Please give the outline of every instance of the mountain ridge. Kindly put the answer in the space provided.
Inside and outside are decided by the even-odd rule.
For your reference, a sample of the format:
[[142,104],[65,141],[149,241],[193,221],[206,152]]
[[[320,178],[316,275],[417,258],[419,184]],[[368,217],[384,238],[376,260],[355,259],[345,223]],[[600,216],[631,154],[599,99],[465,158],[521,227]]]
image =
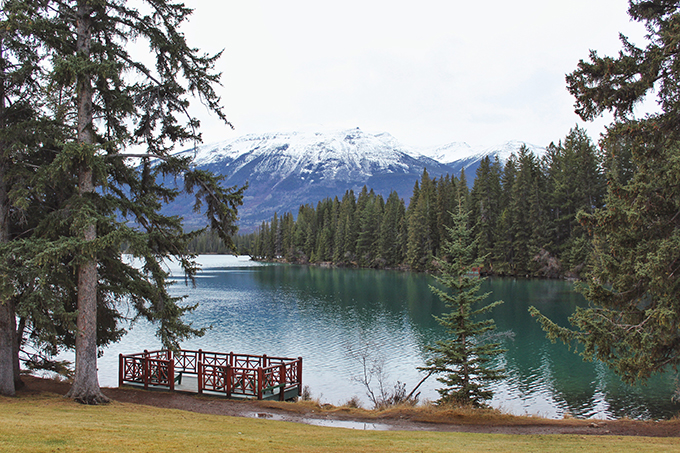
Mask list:
[[[300,205],[310,203],[315,204],[326,197],[341,196],[348,190],[359,191],[365,185],[386,198],[393,189],[408,203],[415,183],[426,169],[432,178],[450,174],[458,176],[464,166],[470,185],[475,178],[471,176],[485,156],[496,156],[503,162],[524,144],[538,157],[545,152],[544,148],[518,141],[510,141],[496,147],[474,148],[466,143],[455,142],[438,147],[424,148],[407,147],[388,133],[369,133],[358,128],[327,132],[286,132],[262,134],[251,134],[178,152],[177,155],[193,155],[196,167],[222,175],[227,186],[240,186],[248,182],[249,187],[244,196],[244,203],[239,212],[241,231],[251,231],[263,221],[272,218],[274,213],[297,212]],[[189,202],[182,198],[167,208],[170,213],[183,216],[188,229],[204,226],[202,218],[183,206]]]

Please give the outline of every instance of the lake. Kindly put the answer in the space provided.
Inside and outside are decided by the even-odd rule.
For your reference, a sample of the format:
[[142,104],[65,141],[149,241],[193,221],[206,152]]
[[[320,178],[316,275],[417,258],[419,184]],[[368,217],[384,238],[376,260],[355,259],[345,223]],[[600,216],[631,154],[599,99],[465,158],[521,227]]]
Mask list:
[[[381,365],[385,384],[391,389],[397,381],[405,383],[408,392],[424,377],[417,369],[426,359],[425,346],[446,335],[433,316],[443,313],[444,307],[428,288],[435,281],[430,275],[404,272],[265,264],[249,261],[247,257],[219,256],[200,256],[203,269],[198,275],[196,287],[186,286],[182,275],[176,275],[172,294],[187,296],[186,302],[200,306],[186,318],[196,327],[211,327],[205,336],[182,343],[183,348],[304,358],[303,384],[309,386],[313,397],[332,404],[343,404],[356,394],[370,408],[365,389],[356,379],[362,376],[362,358]],[[680,411],[680,406],[670,401],[677,383],[672,373],[654,377],[645,387],[632,387],[624,384],[601,363],[585,362],[561,343],[552,344],[526,309],[532,304],[560,325],[567,325],[567,318],[576,306],[586,304],[569,282],[550,280],[488,279],[482,290],[494,292],[487,301],[500,299],[506,302],[491,312],[507,351],[497,362],[506,368],[507,378],[493,387],[495,393],[491,405],[511,414],[530,414],[553,418],[568,416],[596,418],[669,418]],[[98,362],[101,386],[117,386],[118,355],[159,348],[153,327],[144,322],[137,322],[120,342],[106,349]],[[433,375],[420,388],[420,400],[436,400],[439,383]]]

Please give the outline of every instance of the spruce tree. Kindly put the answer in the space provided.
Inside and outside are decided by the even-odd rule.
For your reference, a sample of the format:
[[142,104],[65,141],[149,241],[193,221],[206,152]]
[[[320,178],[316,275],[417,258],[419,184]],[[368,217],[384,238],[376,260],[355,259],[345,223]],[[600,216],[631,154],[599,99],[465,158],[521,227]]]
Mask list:
[[379,255],[387,267],[392,267],[402,263],[405,255],[404,251],[406,238],[405,227],[405,208],[404,201],[399,196],[397,192],[392,191],[388,197],[385,206],[382,220],[380,223],[380,229],[378,241],[378,245]]
[[[172,157],[171,150],[176,143],[199,141],[198,120],[186,114],[191,95],[200,97],[208,108],[226,121],[213,86],[220,80],[213,69],[217,56],[202,55],[188,46],[179,28],[192,11],[182,5],[163,1],[142,1],[149,13],[143,13],[123,1],[47,0],[36,2],[14,2],[17,12],[29,23],[49,23],[49,27],[34,27],[28,33],[45,56],[42,69],[50,74],[50,89],[68,96],[62,110],[46,108],[67,129],[62,146],[52,162],[41,167],[31,188],[38,200],[47,188],[59,187],[67,196],[51,207],[30,239],[45,244],[28,265],[44,270],[48,282],[54,282],[64,296],[62,309],[77,314],[75,327],[65,336],[75,342],[76,357],[75,376],[69,396],[81,402],[95,404],[107,400],[98,387],[96,360],[102,340],[111,341],[123,333],[116,323],[120,316],[115,307],[126,301],[135,314],[157,324],[159,337],[165,347],[176,347],[183,338],[202,333],[183,322],[181,316],[192,307],[181,307],[179,299],[169,296],[167,275],[160,261],[173,255],[191,278],[198,269],[186,247],[200,232],[184,233],[180,219],[159,214],[162,203],[173,200],[182,191],[195,194],[195,210],[205,211],[210,225],[232,249],[231,235],[235,232],[236,208],[241,202],[243,189],[221,187],[218,177],[192,168],[190,159]],[[132,58],[125,48],[131,40],[147,42],[153,67]],[[121,250],[124,243],[128,252],[143,263],[141,268],[133,268],[122,259]],[[164,177],[179,177],[184,187],[164,187]],[[104,338],[99,334],[108,330],[111,334]]]
[[333,257],[333,262],[339,264],[344,262],[345,252],[345,243],[346,229],[348,228],[349,212],[348,200],[349,198],[349,191],[346,191],[338,207],[338,216],[336,222],[333,250],[334,250]]
[[364,196],[364,191],[362,191],[357,202],[357,214],[359,229],[359,233],[357,239],[356,254],[359,265],[363,267],[369,267],[374,266],[377,257],[380,222],[383,214],[384,206],[384,201],[381,196],[376,196],[372,189]]
[[477,241],[477,256],[486,256],[488,260],[482,264],[489,270],[493,271],[492,257],[497,235],[496,229],[501,207],[500,165],[497,158],[493,164],[487,155],[481,162],[477,170],[475,179],[470,196],[471,204],[471,218],[474,234]]
[[434,248],[433,233],[436,221],[436,191],[435,184],[430,178],[426,169],[424,169],[419,186],[417,182],[409,205],[408,214],[408,236],[407,263],[411,269],[419,271],[428,269],[433,256]]
[[[581,61],[575,71],[566,77],[569,89],[576,98],[577,113],[585,120],[592,120],[606,110],[614,113],[615,121],[607,130],[604,149],[610,152],[622,149],[630,152],[631,162],[623,165],[611,154],[604,160],[616,163],[609,168],[629,170],[628,177],[613,171],[607,175],[607,192],[603,207],[592,214],[583,213],[578,217],[593,233],[594,249],[592,269],[583,292],[591,305],[576,310],[570,319],[573,328],[559,327],[533,309],[551,338],[580,342],[585,359],[600,359],[629,382],[643,381],[653,374],[677,367],[680,362],[680,274],[680,186],[677,179],[680,174],[680,83],[680,55],[677,51],[677,43],[680,39],[680,6],[677,1],[663,0],[629,2],[629,13],[632,19],[646,24],[649,42],[645,48],[636,47],[622,36],[623,49],[617,57],[601,57],[593,50],[588,61]],[[648,94],[656,95],[660,111],[641,119],[635,119],[633,108]]]
[[441,244],[445,239],[447,235],[446,228],[451,226],[451,217],[449,213],[454,209],[456,202],[456,190],[457,192],[456,178],[447,174],[444,177],[440,177],[437,182],[437,200],[436,219],[437,243],[435,251],[435,255],[439,255]]
[[294,255],[292,243],[292,239],[294,228],[294,220],[291,212],[289,212],[283,215],[282,222],[282,250],[284,257],[291,262]]
[[22,13],[24,6],[19,2],[4,0],[0,13],[0,247],[2,251],[2,278],[0,282],[0,395],[14,395],[16,387],[21,386],[18,353],[20,340],[17,335],[17,306],[21,292],[19,279],[28,283],[31,278],[20,264],[13,259],[10,242],[30,235],[36,223],[26,220],[26,213],[30,211],[37,216],[39,211],[33,202],[26,197],[25,181],[31,179],[35,166],[49,160],[53,154],[38,150],[37,146],[47,133],[57,142],[60,138],[59,128],[45,119],[41,112],[43,105],[40,101],[41,93],[45,87],[45,81],[40,66],[40,61],[43,55],[39,46],[30,33],[34,27],[46,26],[46,22],[32,23]]
[[548,195],[550,218],[548,230],[550,238],[552,253],[559,255],[566,269],[578,271],[584,267],[590,250],[590,240],[585,229],[577,219],[578,212],[583,211],[591,214],[602,205],[605,188],[600,159],[594,146],[584,131],[578,127],[571,130],[564,140],[557,145],[551,144],[546,155],[546,170],[549,187]]
[[543,235],[545,231],[543,206],[542,175],[538,160],[526,147],[522,146],[519,151],[517,162],[518,168],[512,188],[509,207],[511,227],[513,233],[512,254],[513,264],[512,269],[514,274],[524,276],[531,275],[534,269],[533,259],[545,242]]
[[488,342],[489,334],[496,328],[493,319],[479,319],[503,301],[497,301],[481,306],[491,293],[480,293],[482,279],[470,275],[472,268],[481,266],[482,258],[473,259],[476,244],[467,225],[469,213],[465,210],[463,196],[458,196],[458,208],[452,214],[454,227],[448,228],[448,237],[443,246],[443,257],[436,260],[441,272],[435,277],[444,289],[431,285],[431,290],[442,300],[450,311],[437,318],[438,322],[445,328],[448,338],[436,341],[435,345],[427,348],[432,355],[427,361],[423,370],[445,375],[437,378],[445,387],[438,389],[440,396],[439,403],[451,403],[461,405],[483,406],[493,395],[488,386],[503,377],[503,369],[493,367],[491,361],[504,352],[499,343]]
[[516,230],[516,224],[514,220],[513,212],[510,206],[517,172],[517,162],[516,157],[513,153],[504,165],[501,180],[502,189],[500,202],[501,210],[496,225],[497,234],[492,257],[496,264],[495,269],[497,273],[501,274],[514,273],[514,254],[513,243],[515,242]]
[[358,233],[357,204],[357,199],[353,190],[350,189],[342,201],[343,207],[342,211],[345,216],[344,238],[342,242],[344,243],[343,260],[346,262],[350,262],[356,259],[356,245]]

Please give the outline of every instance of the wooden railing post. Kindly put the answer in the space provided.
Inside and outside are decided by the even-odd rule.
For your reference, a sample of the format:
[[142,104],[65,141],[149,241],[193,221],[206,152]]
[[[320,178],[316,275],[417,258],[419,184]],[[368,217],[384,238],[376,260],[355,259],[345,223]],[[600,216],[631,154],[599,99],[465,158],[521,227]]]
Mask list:
[[257,377],[258,375],[257,382],[257,398],[258,400],[262,400],[263,387],[264,379],[264,372],[262,367],[261,366],[257,368]]
[[148,390],[149,380],[150,376],[149,361],[149,355],[148,350],[144,350],[143,366],[143,370],[144,386],[145,390]]
[[279,367],[280,380],[279,385],[281,385],[280,390],[279,400],[284,402],[285,398],[286,376],[286,365],[282,363]]
[[231,398],[232,386],[232,369],[231,365],[227,364],[225,367],[225,389],[227,398]]
[[124,368],[125,364],[123,355],[119,353],[119,387],[123,387],[124,375]]
[[197,364],[198,370],[198,393],[201,394],[203,393],[203,380],[204,376],[203,375],[204,371],[202,362],[199,361]]
[[267,356],[268,355],[264,354],[262,356],[262,367],[264,368],[268,367]]
[[203,352],[200,348],[197,353],[196,364],[197,368],[198,386],[198,394],[202,394],[203,390],[204,376],[205,371],[203,365]]
[[297,373],[298,393],[298,397],[302,395],[302,390],[303,392],[302,385],[302,357],[298,357],[297,364]]
[[174,360],[173,356],[172,351],[169,352],[168,369],[168,375],[170,390],[174,391],[175,387],[174,364]]

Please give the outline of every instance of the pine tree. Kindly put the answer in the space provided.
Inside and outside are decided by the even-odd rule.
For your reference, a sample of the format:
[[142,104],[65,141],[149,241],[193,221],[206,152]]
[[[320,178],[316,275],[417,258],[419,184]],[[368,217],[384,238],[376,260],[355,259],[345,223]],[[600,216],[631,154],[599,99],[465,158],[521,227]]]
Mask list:
[[[627,382],[644,381],[653,374],[680,365],[680,274],[678,267],[680,250],[680,186],[677,181],[680,170],[680,123],[678,115],[680,103],[680,64],[677,43],[680,39],[680,8],[677,1],[662,0],[630,1],[629,13],[632,19],[644,23],[648,32],[649,44],[642,50],[622,38],[623,48],[618,57],[600,57],[593,50],[589,62],[581,61],[575,71],[566,78],[570,91],[576,98],[577,113],[585,120],[591,120],[606,110],[613,113],[616,121],[607,130],[604,148],[611,153],[622,149],[631,153],[631,165],[611,165],[617,170],[626,169],[632,174],[610,173],[604,207],[591,214],[580,214],[579,219],[592,231],[594,244],[593,266],[583,293],[591,305],[576,310],[570,319],[573,328],[559,327],[533,309],[532,314],[538,316],[550,338],[581,343],[584,358],[602,360]],[[659,112],[638,120],[633,117],[633,107],[651,92],[658,97]],[[610,163],[619,157],[610,155],[605,160]]]
[[453,227],[448,229],[448,237],[443,248],[443,258],[436,259],[441,273],[435,278],[446,290],[431,285],[431,290],[442,300],[450,311],[437,318],[438,322],[445,328],[449,338],[437,341],[435,345],[427,348],[432,354],[423,370],[445,375],[437,379],[446,386],[437,390],[441,396],[439,403],[451,403],[462,405],[483,406],[492,396],[492,391],[487,387],[493,382],[503,378],[503,369],[493,368],[490,361],[504,352],[499,343],[489,343],[485,338],[496,328],[493,319],[480,320],[479,316],[486,313],[503,302],[496,301],[486,305],[478,306],[491,294],[487,293],[479,294],[483,279],[471,277],[469,273],[473,267],[480,267],[482,259],[473,259],[475,244],[467,225],[469,213],[465,210],[463,197],[459,196],[457,209],[453,215]]

